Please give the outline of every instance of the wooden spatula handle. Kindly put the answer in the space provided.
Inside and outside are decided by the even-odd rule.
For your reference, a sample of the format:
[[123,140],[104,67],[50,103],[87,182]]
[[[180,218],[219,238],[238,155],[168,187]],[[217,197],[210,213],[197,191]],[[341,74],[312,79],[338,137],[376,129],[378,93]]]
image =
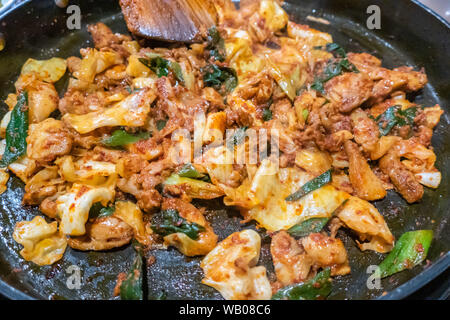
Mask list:
[[214,5],[213,0],[120,0],[120,4],[129,30],[134,34],[147,38],[175,42],[194,42],[200,40],[200,32],[216,24],[217,18],[217,13]]

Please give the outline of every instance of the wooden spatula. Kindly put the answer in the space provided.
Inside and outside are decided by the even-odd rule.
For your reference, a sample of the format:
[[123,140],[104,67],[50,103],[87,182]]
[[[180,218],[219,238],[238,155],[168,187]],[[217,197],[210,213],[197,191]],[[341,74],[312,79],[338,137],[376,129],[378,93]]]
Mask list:
[[119,0],[128,28],[132,33],[145,38],[174,42],[195,42],[201,40],[200,33],[205,30],[216,24],[217,18],[217,13],[213,1],[215,0]]

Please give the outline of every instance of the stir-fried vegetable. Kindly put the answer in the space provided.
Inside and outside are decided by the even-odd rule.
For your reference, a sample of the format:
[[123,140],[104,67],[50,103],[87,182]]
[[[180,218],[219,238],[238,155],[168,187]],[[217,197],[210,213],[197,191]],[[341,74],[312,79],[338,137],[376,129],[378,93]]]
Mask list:
[[311,87],[311,88],[320,92],[323,94],[325,93],[324,84],[326,82],[337,76],[341,75],[344,72],[353,72],[357,73],[359,72],[355,65],[352,64],[347,58],[345,50],[339,45],[335,43],[329,43],[325,46],[319,46],[314,49],[325,50],[331,53],[335,56],[335,59],[331,59],[326,66],[320,76],[316,77]]
[[208,182],[210,182],[210,178],[207,174],[198,172],[198,171],[191,163],[187,163],[189,164],[185,164],[178,172],[178,175],[181,177],[196,179]]
[[233,91],[238,84],[238,80],[236,72],[234,69],[226,67],[220,67],[214,64],[210,64],[202,69],[203,77],[204,84],[209,87],[213,87],[215,89],[219,92],[223,94]]
[[331,169],[309,181],[302,186],[299,190],[292,194],[288,196],[285,200],[288,201],[294,201],[298,200],[302,197],[311,192],[322,187],[327,184],[331,182]]
[[156,128],[159,130],[157,131],[161,131],[166,126],[167,122],[167,120],[157,120],[156,123]]
[[297,237],[303,237],[308,235],[312,233],[320,232],[327,223],[329,220],[329,218],[311,218],[299,224],[295,225],[286,231],[291,235]]
[[342,48],[339,44],[335,43],[328,43],[324,46],[315,46],[314,49],[319,50],[325,50],[331,53],[335,56],[341,58],[345,58],[347,57],[345,49]]
[[28,102],[28,93],[24,91],[18,96],[17,103],[11,113],[11,118],[6,129],[6,146],[5,151],[0,162],[0,167],[5,167],[18,159],[26,153],[27,145],[26,139],[28,132],[29,119]]
[[89,218],[101,218],[113,215],[115,210],[115,207],[113,206],[106,206],[108,207],[103,206],[100,202],[97,202],[93,204],[89,212]]
[[325,299],[330,293],[332,288],[330,278],[331,271],[328,267],[315,276],[314,278],[306,282],[287,286],[281,289],[272,296],[272,300],[310,300]]
[[401,111],[401,105],[395,105],[388,108],[385,112],[378,116],[375,120],[378,124],[380,133],[380,136],[384,136],[388,134],[396,125],[403,126],[408,125],[412,126],[417,112],[417,107],[412,107]]
[[225,43],[219,32],[215,26],[212,26],[208,31],[208,37],[207,39],[208,43],[206,47],[207,50],[209,50],[210,56],[215,58],[215,60],[222,62],[224,61],[226,56],[225,47]]
[[424,261],[426,257],[433,238],[433,230],[418,230],[404,233],[396,243],[394,248],[379,266],[380,270],[380,276],[383,278],[406,269],[410,269]]
[[227,142],[227,146],[229,149],[233,149],[235,145],[236,146],[239,145],[245,142],[246,130],[248,129],[247,125],[236,130],[233,135],[229,138]]
[[126,278],[122,282],[120,286],[120,296],[122,300],[143,300],[143,254],[142,249],[137,243],[134,247],[136,251],[136,255],[131,268],[127,274]]
[[272,119],[272,112],[269,108],[265,108],[264,110],[263,108],[263,112],[262,117],[264,121],[268,121]]
[[151,227],[154,232],[163,236],[166,236],[170,234],[180,232],[186,234],[190,239],[197,240],[200,232],[205,231],[204,227],[198,224],[193,222],[189,222],[185,219],[179,215],[178,211],[174,209],[168,209],[161,212],[162,214],[163,222],[155,225]]
[[168,76],[171,71],[177,80],[184,85],[184,80],[182,72],[180,65],[176,62],[171,61],[163,58],[159,56],[155,56],[148,59],[144,58],[139,58],[140,62],[152,70],[159,78],[164,76]]
[[339,59],[330,61],[325,68],[323,72],[320,76],[316,77],[311,87],[311,88],[320,92],[323,94],[325,93],[324,84],[328,81],[335,77],[340,75],[344,72],[353,72],[357,73],[359,72],[356,67],[346,58],[344,59]]
[[150,133],[146,132],[144,132],[134,135],[129,133],[122,129],[118,129],[120,130],[115,130],[111,136],[107,138],[102,141],[103,144],[109,147],[118,147],[125,146],[129,144],[132,144],[141,140],[146,139],[150,137]]

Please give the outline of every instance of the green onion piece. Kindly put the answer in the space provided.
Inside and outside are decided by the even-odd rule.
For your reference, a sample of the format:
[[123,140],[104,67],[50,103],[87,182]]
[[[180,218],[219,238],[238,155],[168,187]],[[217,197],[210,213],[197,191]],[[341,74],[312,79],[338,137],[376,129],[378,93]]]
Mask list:
[[5,151],[0,162],[0,167],[5,167],[18,159],[26,153],[27,145],[26,139],[28,134],[29,117],[28,104],[28,95],[27,91],[23,91],[17,98],[17,102],[11,113],[11,118],[6,129],[6,144]]
[[321,231],[330,219],[325,217],[323,218],[311,218],[307,220],[295,225],[287,230],[287,231],[291,236],[298,237],[304,237],[312,233],[316,233]]
[[299,190],[292,194],[288,196],[285,200],[288,201],[295,201],[300,199],[300,198],[313,191],[320,188],[325,185],[331,182],[331,169],[304,184]]
[[103,140],[102,143],[107,146],[112,147],[120,147],[135,143],[139,141],[144,139],[148,139],[150,137],[150,133],[146,132],[141,133],[134,135],[129,133],[122,129],[118,129],[120,130],[115,130],[111,136]]
[[389,254],[382,262],[379,266],[381,279],[406,269],[410,269],[419,264],[426,259],[427,254],[433,238],[433,230],[419,230],[417,231],[412,231],[404,233],[399,239],[395,245],[394,249]]
[[207,174],[198,172],[198,171],[191,163],[187,163],[189,164],[185,164],[178,172],[179,177],[183,177],[201,180],[205,181],[210,180]]
[[179,215],[178,211],[174,209],[170,209],[161,211],[163,222],[152,225],[151,227],[154,232],[163,236],[167,236],[167,235],[180,232],[185,234],[193,240],[197,240],[200,232],[205,231],[204,227],[196,223],[188,221]]
[[125,279],[120,286],[120,296],[122,300],[143,300],[143,251],[135,246],[136,255],[131,268],[128,273]]
[[327,268],[317,274],[314,278],[306,282],[287,286],[281,289],[272,296],[272,300],[310,300],[325,299],[330,293],[332,288],[330,278],[331,273],[330,268]]

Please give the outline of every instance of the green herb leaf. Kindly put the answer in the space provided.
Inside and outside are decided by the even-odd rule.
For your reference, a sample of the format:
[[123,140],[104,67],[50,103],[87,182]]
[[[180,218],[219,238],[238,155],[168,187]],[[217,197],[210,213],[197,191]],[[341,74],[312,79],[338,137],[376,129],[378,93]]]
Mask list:
[[151,227],[154,232],[163,236],[167,236],[167,235],[180,232],[186,234],[190,239],[197,240],[200,232],[205,231],[204,227],[198,224],[193,222],[189,222],[185,219],[179,215],[178,211],[174,209],[168,209],[161,212],[162,214],[163,222],[159,224],[153,225]]
[[246,134],[246,130],[248,129],[247,125],[236,130],[234,133],[227,142],[227,147],[230,149],[234,149],[234,146],[244,143]]
[[408,125],[412,126],[414,124],[414,120],[416,116],[417,112],[417,107],[411,107],[404,110],[399,109],[397,112],[398,122],[399,126]]
[[234,69],[226,67],[220,67],[214,64],[210,64],[205,67],[202,70],[203,75],[203,79],[205,86],[212,87],[222,94],[233,91],[238,84],[238,80],[237,75]]
[[157,120],[156,122],[156,126],[158,130],[159,131],[160,131],[166,126],[167,122],[167,120]]
[[103,144],[109,147],[118,147],[125,146],[131,144],[132,144],[141,140],[147,139],[151,136],[149,132],[145,132],[134,135],[129,133],[122,129],[118,129],[120,130],[115,130],[111,136],[107,138],[102,141]]
[[135,247],[136,255],[131,268],[128,273],[125,279],[120,286],[120,296],[122,300],[143,300],[143,255],[141,250]]
[[28,93],[24,91],[17,97],[17,103],[11,113],[11,118],[6,129],[6,144],[5,151],[0,162],[0,167],[5,167],[18,159],[26,153],[27,146],[26,139],[28,134],[29,116],[29,112],[27,107],[28,103]]
[[338,59],[331,59],[325,67],[321,75],[315,78],[314,82],[311,86],[311,88],[323,94],[325,93],[324,84],[326,82],[337,76],[341,75],[344,72],[350,72],[359,73],[359,70],[346,58],[340,58]]
[[332,288],[330,278],[331,273],[330,268],[326,268],[315,276],[314,278],[306,282],[287,286],[281,289],[272,296],[272,300],[310,300],[325,299],[330,293]]
[[109,206],[105,207],[99,202],[97,202],[92,205],[90,210],[89,211],[89,218],[100,218],[110,216],[115,212],[115,206]]
[[347,56],[345,51],[339,44],[335,43],[327,43],[326,45],[326,49],[328,52],[336,54],[336,56],[343,58],[347,58],[345,57]]
[[433,238],[433,230],[419,230],[417,231],[412,231],[404,233],[399,239],[395,245],[394,249],[389,254],[382,262],[379,266],[381,279],[406,269],[410,269],[419,264],[426,259],[427,254]]
[[164,76],[168,76],[169,72],[172,71],[178,81],[184,84],[184,79],[180,65],[176,62],[171,61],[163,58],[159,56],[155,56],[149,59],[143,58],[139,58],[140,62],[152,70],[159,78]]
[[195,179],[205,181],[210,181],[210,179],[208,175],[207,174],[198,172],[196,168],[190,163],[187,164],[185,164],[178,172],[179,177],[183,177]]
[[320,188],[325,185],[331,182],[331,169],[304,184],[299,190],[292,194],[288,196],[285,200],[288,201],[295,201],[300,199],[300,198],[313,191]]
[[312,233],[315,233],[320,232],[327,223],[329,220],[329,218],[311,218],[307,220],[295,225],[286,231],[292,236],[297,237],[304,237]]
[[263,112],[262,117],[264,121],[268,121],[272,119],[272,112],[269,108],[265,108],[264,110],[263,108]]
[[319,50],[325,50],[329,52],[338,57],[345,58],[347,57],[346,52],[339,44],[335,43],[327,43],[326,46],[315,46],[314,49]]
[[412,126],[417,113],[417,107],[412,107],[401,111],[401,105],[395,105],[388,108],[385,112],[378,116],[375,120],[378,124],[381,137],[387,135],[396,125],[403,126],[407,125]]
[[206,49],[209,50],[210,56],[214,57],[217,61],[223,62],[225,59],[226,52],[225,51],[225,43],[219,32],[215,26],[213,26],[208,30],[208,34],[207,43]]

